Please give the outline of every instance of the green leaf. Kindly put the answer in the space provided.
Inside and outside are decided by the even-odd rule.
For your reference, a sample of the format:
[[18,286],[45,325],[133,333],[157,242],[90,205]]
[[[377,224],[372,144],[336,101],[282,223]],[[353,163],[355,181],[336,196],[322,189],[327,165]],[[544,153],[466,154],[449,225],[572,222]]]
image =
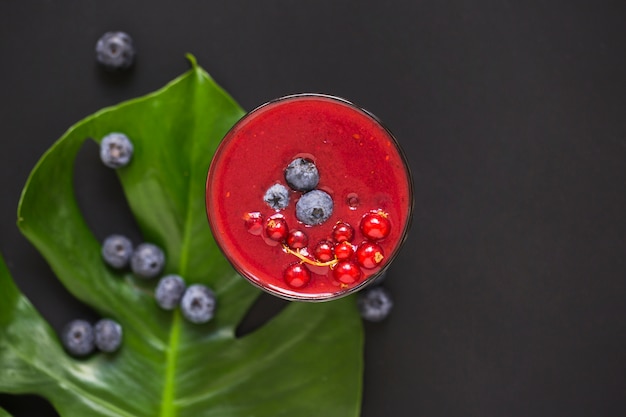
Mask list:
[[[48,399],[62,416],[179,416],[246,417],[309,416],[343,417],[359,415],[361,399],[363,332],[353,296],[329,303],[290,303],[282,312],[258,330],[238,339],[234,331],[260,292],[235,272],[214,243],[205,216],[204,189],[209,162],[224,133],[245,113],[190,57],[193,68],[157,92],[101,111],[76,124],[46,152],[32,172],[19,203],[18,226],[42,254],[65,287],[77,298],[93,307],[100,315],[118,320],[124,328],[124,343],[117,354],[95,354],[87,359],[76,360],[65,353],[55,333],[14,284],[0,258],[0,392],[40,394]],[[100,245],[84,220],[73,191],[73,160],[88,137],[97,141],[114,130],[128,135],[135,148],[132,164],[117,170],[124,193],[145,239],[163,247],[167,257],[166,273],[179,273],[190,283],[205,283],[215,290],[219,304],[214,320],[201,326],[185,322],[179,312],[165,312],[157,307],[153,297],[153,283],[137,280],[129,273],[116,273],[105,267],[100,256]]]

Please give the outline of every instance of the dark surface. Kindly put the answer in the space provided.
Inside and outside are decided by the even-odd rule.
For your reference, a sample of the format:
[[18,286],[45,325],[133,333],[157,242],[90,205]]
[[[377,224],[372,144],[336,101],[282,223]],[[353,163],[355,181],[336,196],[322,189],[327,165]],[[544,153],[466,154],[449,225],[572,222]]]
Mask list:
[[[38,158],[69,126],[100,108],[153,91],[189,68],[182,55],[192,51],[205,69],[247,110],[280,95],[301,92],[321,92],[346,97],[383,118],[404,147],[415,178],[416,205],[412,233],[385,283],[396,299],[396,309],[386,323],[366,325],[366,360],[363,417],[464,416],[611,416],[626,415],[626,12],[623,1],[597,3],[576,1],[526,2],[402,1],[231,2],[169,1],[144,2],[67,0],[63,1],[0,1],[1,183],[0,247],[18,284],[56,330],[75,317],[93,314],[74,300],[54,278],[44,261],[17,230],[15,213],[21,189]],[[77,166],[84,181],[78,185],[92,224],[101,236],[115,217],[117,227],[135,227],[123,214],[107,214],[107,202],[122,196],[115,181],[86,156]],[[100,34],[113,29],[127,30],[138,45],[138,63],[131,73],[116,78],[97,69],[93,49]],[[0,395],[0,405],[19,416],[54,416],[44,401]],[[89,180],[105,184],[97,193],[89,187]]]

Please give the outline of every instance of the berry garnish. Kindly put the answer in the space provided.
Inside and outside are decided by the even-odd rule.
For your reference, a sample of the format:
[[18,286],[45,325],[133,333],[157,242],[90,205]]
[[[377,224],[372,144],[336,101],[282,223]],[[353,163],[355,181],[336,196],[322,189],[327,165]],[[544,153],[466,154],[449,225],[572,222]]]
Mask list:
[[173,310],[179,303],[186,288],[186,284],[181,276],[173,274],[162,277],[158,283],[155,292],[155,298],[158,305],[165,310]]
[[388,316],[393,307],[393,301],[389,293],[382,287],[375,287],[370,289],[366,289],[360,293],[357,299],[357,304],[361,317],[365,320],[373,322],[380,322]]
[[332,271],[335,279],[340,282],[344,284],[352,284],[356,282],[361,278],[362,274],[361,270],[357,264],[351,261],[346,260],[338,262]]
[[153,244],[147,243],[142,243],[135,250],[131,258],[131,268],[135,275],[142,278],[154,278],[160,273],[163,268],[165,261],[165,257],[163,252],[160,248]]
[[378,240],[383,239],[388,236],[391,229],[391,225],[386,213],[382,211],[375,212],[371,212],[364,215],[361,220],[360,228],[363,235],[372,240]]
[[286,187],[281,184],[275,184],[269,187],[264,196],[263,199],[269,207],[275,210],[280,210],[284,209],[288,206],[289,202],[289,192]]
[[200,284],[194,284],[187,288],[180,302],[181,311],[184,317],[191,322],[196,324],[205,323],[212,319],[213,317],[216,306],[216,297],[212,290],[205,286]]
[[339,222],[333,227],[332,236],[336,243],[340,243],[346,241],[352,241],[354,234],[354,230],[352,226],[347,223],[343,222]]
[[313,161],[303,158],[295,158],[287,167],[284,173],[285,179],[290,187],[295,190],[305,192],[313,190],[318,184],[320,176],[317,168]]
[[378,244],[371,242],[362,242],[358,247],[356,251],[356,259],[359,265],[365,268],[370,269],[374,268],[380,265],[384,258],[383,250]]
[[286,283],[290,286],[294,288],[299,288],[303,287],[308,284],[311,278],[310,272],[306,266],[300,263],[293,263],[288,266],[284,272],[284,278]]
[[132,39],[127,33],[119,31],[105,33],[97,42],[95,50],[97,62],[103,66],[106,70],[122,70],[128,68],[133,64],[135,55],[135,50]]
[[111,235],[105,239],[102,245],[101,252],[104,262],[113,268],[120,269],[127,266],[132,255],[133,251],[132,243],[127,237],[120,235]]
[[318,225],[326,221],[332,215],[333,209],[333,200],[329,194],[320,190],[314,190],[303,194],[296,204],[296,216],[298,220],[307,225]]
[[120,324],[113,320],[109,319],[102,319],[94,325],[95,341],[95,345],[100,351],[109,353],[114,352],[120,347],[122,339],[122,328]]
[[62,335],[62,341],[65,348],[71,355],[78,356],[86,356],[94,350],[95,344],[94,333],[92,325],[88,322],[84,320],[74,320],[65,326]]
[[245,226],[249,233],[256,235],[261,235],[263,228],[263,218],[260,212],[250,212],[245,214],[243,218],[244,218]]
[[307,247],[308,243],[308,237],[303,231],[299,230],[291,230],[288,234],[286,241],[288,246],[293,249],[301,249]]
[[279,242],[283,242],[287,238],[288,232],[288,227],[286,221],[283,217],[274,216],[267,219],[266,226],[265,228],[267,237],[275,241]]
[[128,165],[133,155],[133,145],[125,134],[121,133],[110,133],[103,138],[100,144],[100,157],[103,163],[108,167],[116,169]]
[[333,244],[328,241],[321,241],[314,247],[313,254],[316,259],[321,262],[328,262],[334,259],[334,255]]
[[335,245],[334,250],[335,255],[338,260],[346,260],[351,258],[354,254],[354,249],[351,243],[346,241]]

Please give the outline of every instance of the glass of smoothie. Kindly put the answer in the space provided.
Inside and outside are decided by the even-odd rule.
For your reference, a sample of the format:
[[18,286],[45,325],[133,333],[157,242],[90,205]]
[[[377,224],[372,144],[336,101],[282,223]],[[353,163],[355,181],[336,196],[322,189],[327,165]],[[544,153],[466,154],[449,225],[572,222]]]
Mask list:
[[327,301],[353,293],[374,281],[390,265],[406,238],[412,217],[413,191],[411,177],[405,157],[393,135],[370,113],[341,98],[318,94],[299,94],[276,99],[251,111],[231,128],[216,151],[209,170],[206,187],[206,207],[211,230],[220,248],[238,272],[253,284],[270,293],[289,300],[308,301]]

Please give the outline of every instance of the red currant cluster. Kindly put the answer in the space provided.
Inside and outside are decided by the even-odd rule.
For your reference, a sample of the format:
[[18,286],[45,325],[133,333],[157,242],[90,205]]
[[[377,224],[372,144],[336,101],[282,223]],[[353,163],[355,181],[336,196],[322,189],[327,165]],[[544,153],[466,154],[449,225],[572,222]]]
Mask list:
[[333,278],[343,286],[351,285],[361,280],[363,276],[363,269],[369,270],[380,266],[384,258],[384,253],[382,248],[377,242],[387,237],[391,228],[387,213],[380,210],[367,213],[361,218],[359,228],[361,233],[365,239],[360,244],[354,244],[355,230],[350,224],[340,221],[335,224],[328,238],[317,242],[310,251],[308,235],[300,229],[290,229],[283,215],[279,213],[271,216],[264,220],[260,212],[247,213],[244,219],[248,231],[255,235],[263,235],[269,240],[283,245],[284,251],[300,259],[288,265],[284,272],[283,277],[286,283],[293,288],[301,288],[307,285],[311,279],[311,272],[306,264],[314,266],[330,268]]

